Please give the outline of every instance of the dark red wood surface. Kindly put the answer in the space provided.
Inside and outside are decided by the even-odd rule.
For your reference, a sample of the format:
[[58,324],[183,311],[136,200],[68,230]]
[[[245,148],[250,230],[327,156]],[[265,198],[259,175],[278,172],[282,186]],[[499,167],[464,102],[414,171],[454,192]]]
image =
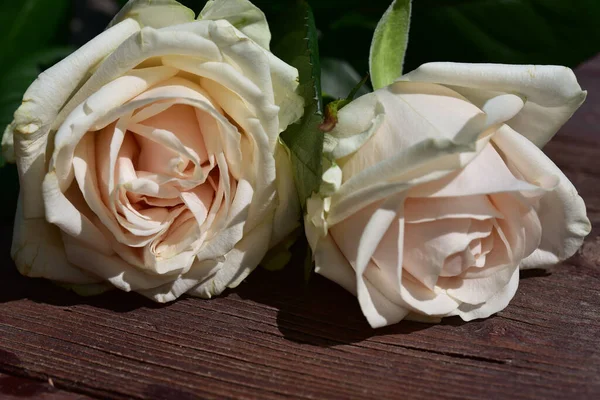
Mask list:
[[186,297],[167,305],[157,305],[134,294],[115,292],[84,299],[44,281],[26,279],[17,274],[8,254],[12,227],[0,227],[0,398],[80,399],[87,398],[193,399],[197,398],[410,399],[454,398],[459,399],[600,399],[600,57],[577,69],[581,85],[590,92],[587,103],[546,148],[547,153],[562,168],[586,200],[593,231],[578,254],[549,273],[536,271],[525,273],[516,296],[508,308],[488,320],[465,323],[455,317],[437,325],[406,322],[380,330],[371,330],[361,315],[356,299],[334,284],[316,275],[305,286],[300,268],[277,273],[258,271],[238,288],[217,299],[208,301]]

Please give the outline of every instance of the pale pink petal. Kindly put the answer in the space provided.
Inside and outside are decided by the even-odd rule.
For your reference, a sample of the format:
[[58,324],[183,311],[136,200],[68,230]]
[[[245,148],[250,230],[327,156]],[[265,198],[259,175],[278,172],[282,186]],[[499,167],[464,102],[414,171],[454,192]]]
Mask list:
[[480,304],[475,304],[463,303],[456,309],[447,315],[459,315],[463,320],[468,321],[480,318],[486,318],[493,314],[503,310],[507,306],[514,296],[518,287],[519,279],[519,269],[515,267],[512,271],[512,275],[508,283],[485,302]]
[[401,298],[410,306],[410,308],[426,315],[443,315],[455,309],[460,303],[441,291],[429,289],[408,274],[405,274],[400,289]]
[[551,160],[527,140],[510,128],[502,128],[498,132],[494,141],[500,150],[505,154],[509,164],[521,173],[529,182],[540,182],[544,180],[544,176],[552,175],[558,178],[558,184],[553,191],[544,195],[540,200],[536,210],[541,224],[542,232],[541,242],[537,250],[521,263],[521,268],[544,268],[555,264],[573,255],[581,245],[585,236],[591,231],[591,225],[586,215],[585,204],[570,181]]
[[464,168],[439,180],[415,187],[411,192],[410,197],[443,197],[466,196],[518,191],[530,191],[543,194],[544,190],[528,182],[518,180],[511,172],[492,145],[488,144],[479,155]]
[[442,197],[424,198],[408,198],[405,203],[404,213],[406,222],[414,223],[419,222],[428,222],[440,219],[445,219],[470,218],[480,220],[495,218],[502,218],[502,214],[497,210],[486,195],[474,195],[472,196]]
[[[385,118],[382,124],[358,152],[338,161],[343,173],[345,181],[368,168],[394,156],[400,151],[407,149],[432,138],[439,140],[446,139],[458,142],[463,131],[473,118],[480,117],[485,118],[483,112],[452,90],[441,85],[406,82],[397,82],[387,88],[373,92],[385,109]],[[483,133],[484,125],[476,130],[478,135]]]
[[315,261],[315,272],[333,281],[355,295],[357,290],[356,275],[354,270],[333,239],[330,234],[320,239],[316,248],[313,252],[313,256]]
[[516,265],[508,265],[493,274],[479,278],[473,278],[465,279],[461,277],[449,278],[441,278],[440,287],[443,287],[448,295],[462,302],[470,304],[480,304],[486,302],[505,287],[510,281],[516,268],[518,269]]

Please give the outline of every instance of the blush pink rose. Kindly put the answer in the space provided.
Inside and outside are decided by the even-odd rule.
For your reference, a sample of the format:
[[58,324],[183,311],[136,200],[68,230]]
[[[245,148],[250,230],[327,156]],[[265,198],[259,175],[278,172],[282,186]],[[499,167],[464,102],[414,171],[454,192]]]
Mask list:
[[268,250],[298,226],[299,208],[288,155],[279,142],[279,134],[303,114],[303,100],[296,92],[298,71],[275,57],[269,50],[270,33],[263,13],[246,0],[209,1],[197,20],[193,12],[174,1],[151,2],[135,0],[128,3],[106,31],[43,74],[29,88],[4,141],[9,152],[13,149],[20,176],[21,190],[15,225],[12,254],[21,274],[51,279],[89,294],[112,287],[140,293],[159,302],[171,301],[184,293],[205,297],[215,296],[228,287],[235,287],[254,269]]
[[395,323],[406,317],[430,320],[456,315],[465,320],[487,317],[505,308],[517,290],[520,269],[549,267],[573,255],[591,229],[582,199],[566,177],[539,148],[549,140],[586,98],[572,71],[565,67],[489,65],[435,63],[427,64],[404,76],[390,86],[359,98],[339,112],[339,122],[328,139],[330,163],[323,177],[322,191],[309,200],[305,226],[316,264],[316,271],[357,295],[362,311],[373,328]]

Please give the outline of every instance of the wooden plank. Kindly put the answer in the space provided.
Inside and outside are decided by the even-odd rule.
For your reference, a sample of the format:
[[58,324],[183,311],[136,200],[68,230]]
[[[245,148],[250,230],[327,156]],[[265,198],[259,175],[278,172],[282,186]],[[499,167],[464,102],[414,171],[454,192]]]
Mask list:
[[46,382],[41,382],[24,378],[12,376],[0,373],[0,397],[4,400],[17,400],[25,398],[34,398],[40,400],[85,400],[91,398],[81,394],[77,394],[63,391],[55,388],[52,380],[50,379]]
[[487,320],[465,323],[455,317],[437,325],[406,322],[380,330],[371,330],[361,314],[356,299],[336,285],[316,276],[305,286],[300,266],[280,273],[256,272],[239,288],[211,301],[188,298],[161,307],[135,294],[115,292],[92,298],[81,298],[44,281],[25,279],[16,273],[8,255],[11,227],[0,227],[0,372],[45,382],[50,376],[57,388],[103,398],[176,399],[206,398],[383,399],[403,398],[426,399],[435,398],[462,399],[498,398],[531,399],[600,399],[600,58],[578,69],[581,84],[590,91],[588,102],[545,150],[582,192],[594,227],[581,252],[549,273],[527,272],[515,298],[506,310]]

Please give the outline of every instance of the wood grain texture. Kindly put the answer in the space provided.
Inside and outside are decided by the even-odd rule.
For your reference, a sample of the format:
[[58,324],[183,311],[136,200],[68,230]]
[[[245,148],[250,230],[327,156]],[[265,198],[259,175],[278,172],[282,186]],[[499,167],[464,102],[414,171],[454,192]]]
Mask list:
[[53,381],[49,379],[47,382],[41,382],[25,378],[7,375],[0,373],[0,397],[4,400],[17,400],[25,398],[33,398],[41,400],[88,400],[92,398],[81,394],[72,393],[56,389],[53,385]]
[[[588,101],[545,150],[564,171],[585,198],[594,229],[578,254],[549,273],[527,272],[521,281],[517,295],[507,309],[487,320],[465,323],[455,317],[436,325],[407,322],[376,331],[370,329],[362,316],[356,299],[334,284],[316,276],[305,286],[300,268],[277,273],[258,271],[237,289],[211,301],[188,298],[161,307],[137,295],[115,292],[92,298],[81,298],[44,281],[25,279],[16,273],[8,254],[11,226],[0,227],[0,364],[0,398],[28,397],[26,393],[15,394],[11,379],[33,387],[31,397],[72,399],[80,394],[97,398],[134,399],[256,398],[261,399],[427,399],[436,398],[459,399],[600,399],[600,58],[581,67],[577,72],[582,86],[590,91]],[[47,390],[48,377],[61,392]]]

